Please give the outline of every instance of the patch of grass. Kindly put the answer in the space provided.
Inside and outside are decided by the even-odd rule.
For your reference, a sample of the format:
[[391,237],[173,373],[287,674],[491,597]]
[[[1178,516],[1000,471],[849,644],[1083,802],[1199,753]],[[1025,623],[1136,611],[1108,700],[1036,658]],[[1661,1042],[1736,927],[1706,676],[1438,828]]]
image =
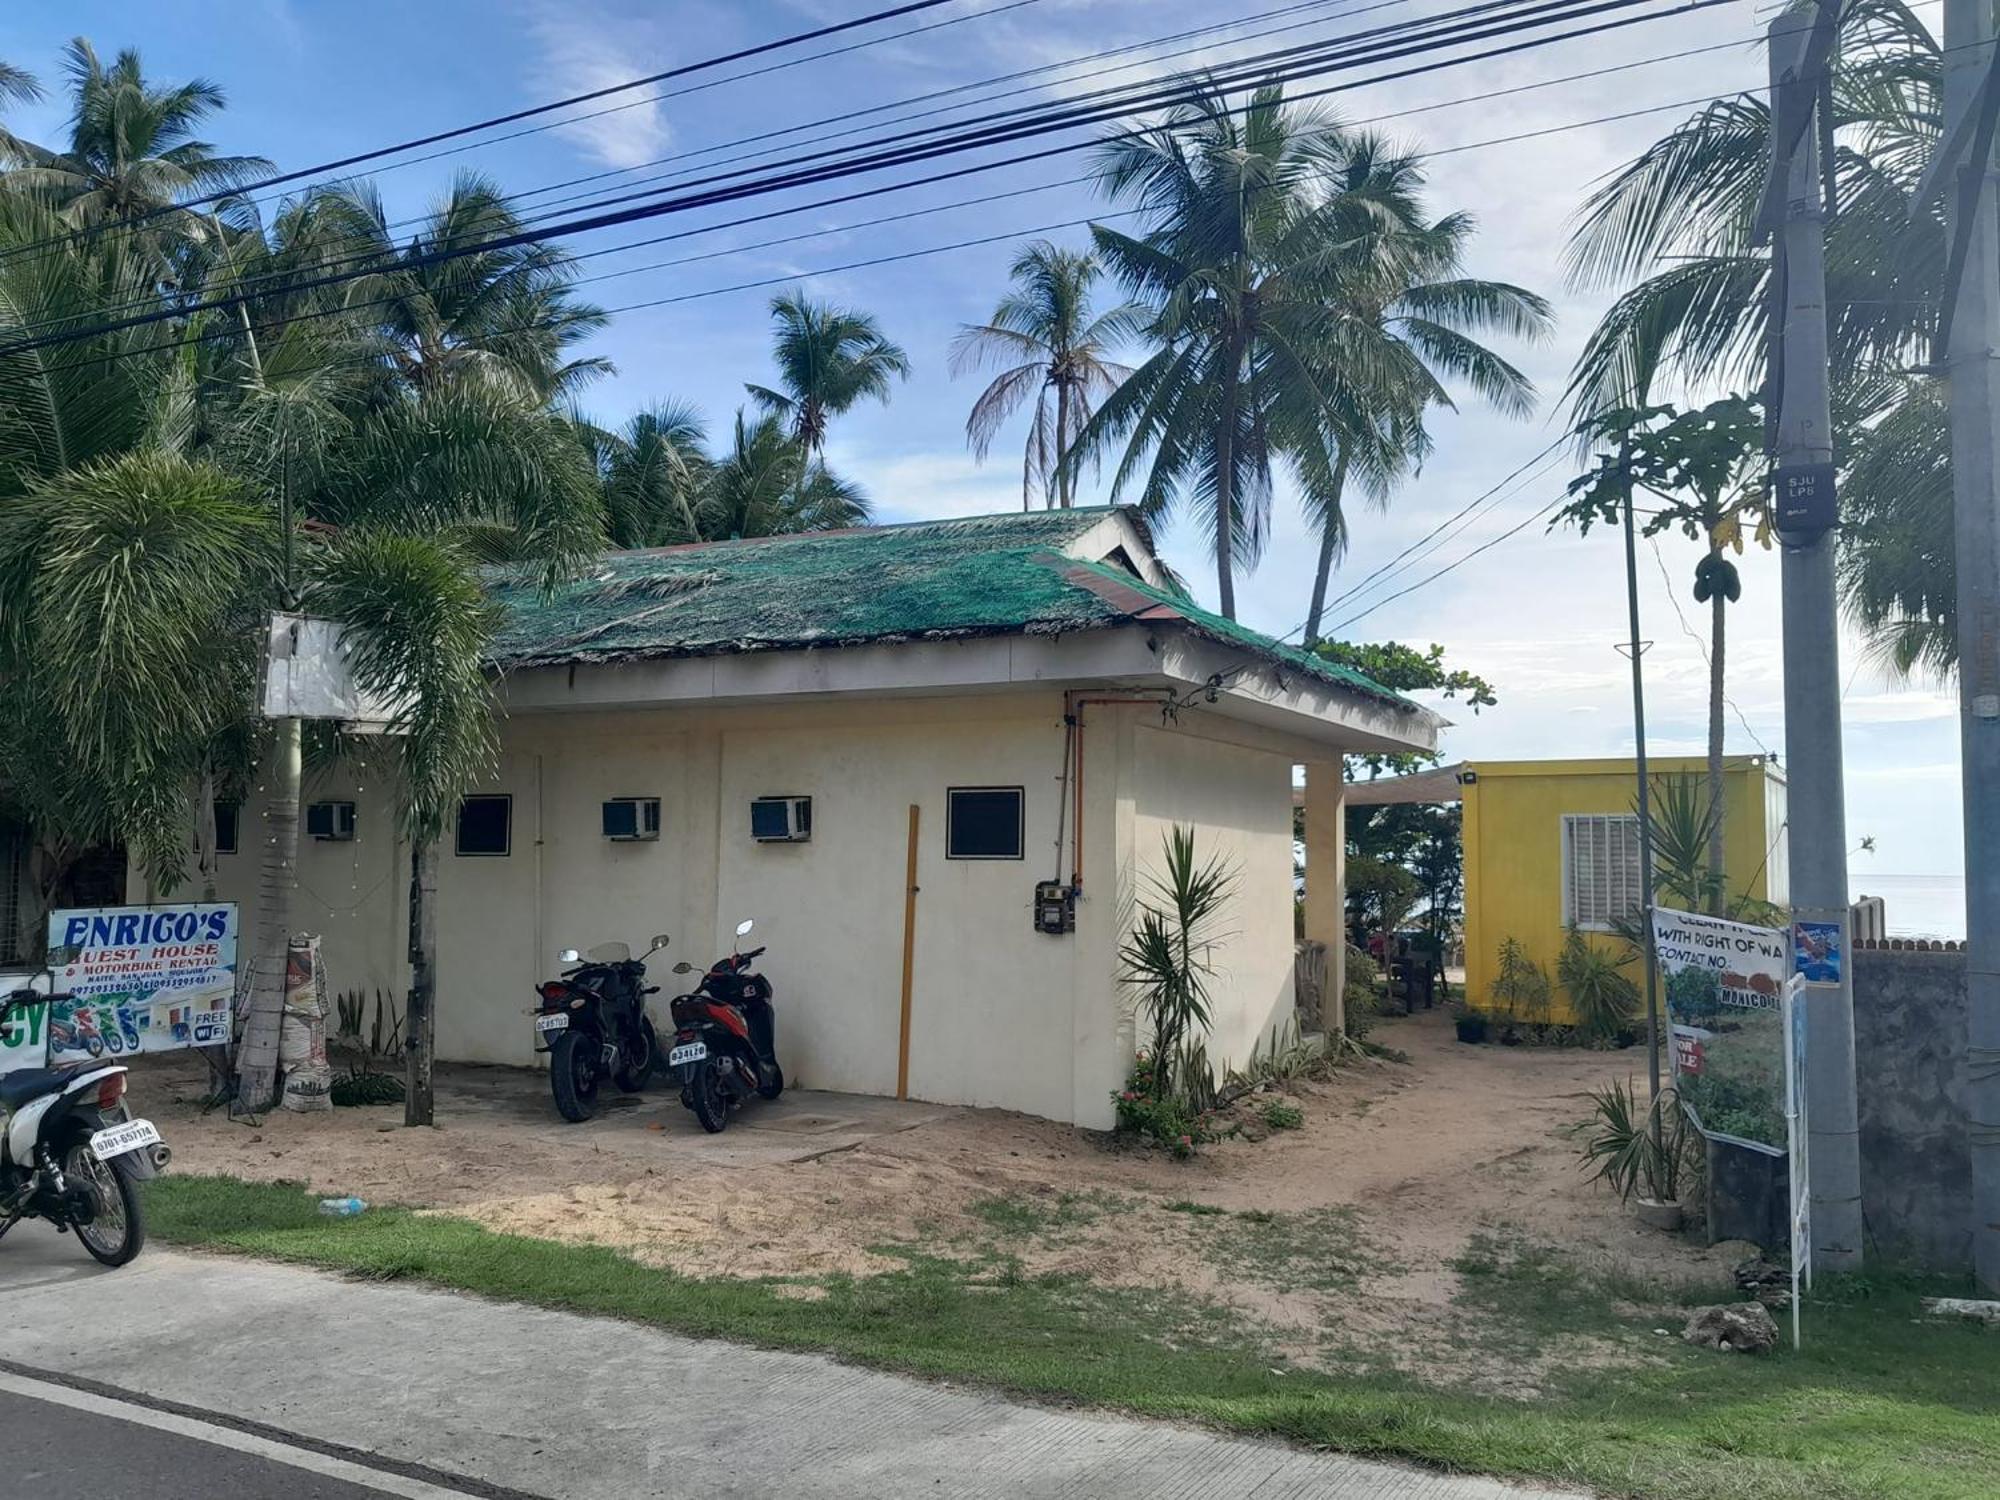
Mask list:
[[972,1201],[968,1210],[996,1233],[1013,1238],[1047,1237],[1052,1232],[1083,1227],[1124,1205],[1112,1195],[1095,1193],[1064,1193],[1040,1197],[1020,1195],[992,1195]]
[[[543,1306],[628,1318],[685,1333],[829,1353],[878,1367],[979,1382],[1040,1397],[1082,1401],[1454,1469],[1541,1478],[1649,1500],[1990,1500],[2000,1464],[2000,1339],[1978,1326],[1920,1322],[1918,1295],[1967,1289],[1891,1278],[1826,1283],[1807,1313],[1807,1349],[1757,1358],[1718,1355],[1645,1333],[1658,1360],[1645,1368],[1608,1370],[1537,1401],[1510,1401],[1424,1386],[1378,1371],[1322,1373],[1283,1366],[1239,1315],[1173,1293],[1104,1288],[1078,1276],[993,1278],[960,1262],[906,1252],[903,1269],[873,1279],[823,1278],[817,1300],[801,1300],[798,1282],[698,1280],[643,1266],[607,1249],[501,1235],[461,1219],[380,1208],[351,1219],[322,1218],[303,1188],[174,1175],[149,1186],[151,1225],[160,1240],[259,1255],[374,1277],[408,1279]],[[1577,1332],[1631,1333],[1634,1326],[1526,1247],[1495,1240],[1465,1259],[1470,1296],[1500,1309],[1518,1294],[1529,1335],[1555,1340]],[[1318,1243],[1335,1225],[1201,1216],[1202,1230],[1256,1228],[1282,1245]]]
[[1278,1290],[1334,1292],[1351,1290],[1361,1276],[1376,1264],[1377,1256],[1354,1209],[1338,1207],[1282,1214],[1262,1210],[1243,1212],[1211,1227],[1202,1250],[1220,1269]]
[[1274,1131],[1299,1129],[1304,1125],[1304,1111],[1296,1104],[1286,1099],[1271,1099],[1260,1109],[1260,1117],[1267,1128]]

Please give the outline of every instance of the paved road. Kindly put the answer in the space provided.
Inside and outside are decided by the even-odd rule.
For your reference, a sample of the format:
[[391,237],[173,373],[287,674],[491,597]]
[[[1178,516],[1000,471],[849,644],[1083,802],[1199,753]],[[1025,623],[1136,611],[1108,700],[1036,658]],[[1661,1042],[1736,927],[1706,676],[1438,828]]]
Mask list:
[[[0,1393],[116,1413],[113,1421],[154,1422],[151,1435],[110,1427],[83,1495],[163,1494],[152,1478],[179,1461],[164,1450],[169,1435],[353,1486],[322,1491],[341,1500],[377,1492],[433,1500],[506,1491],[512,1497],[764,1497],[781,1492],[790,1500],[900,1500],[910,1496],[1045,1500],[1567,1500],[1553,1492],[1429,1474],[1165,1424],[1030,1406],[987,1393],[851,1368],[821,1357],[746,1349],[618,1323],[410,1287],[364,1285],[296,1268],[151,1250],[124,1271],[99,1272],[71,1241],[25,1224],[0,1247]],[[68,1393],[33,1383],[41,1372],[65,1372],[111,1388]],[[314,1495],[294,1481],[281,1486],[218,1484],[202,1493]],[[0,1410],[0,1463],[9,1462],[17,1426]],[[329,1452],[356,1467],[329,1470]]]
[[[41,1386],[58,1400],[44,1400],[15,1393],[42,1383],[10,1379],[0,1390],[0,1431],[5,1431],[4,1456],[6,1493],[41,1500],[90,1500],[143,1495],[149,1500],[215,1500],[216,1496],[283,1497],[287,1500],[379,1500],[411,1494],[450,1496],[460,1492],[427,1485],[418,1491],[391,1475],[381,1476],[396,1489],[384,1489],[300,1467],[295,1458],[281,1461],[241,1449],[241,1434],[221,1433],[222,1443],[129,1419],[151,1415],[145,1409],[99,1399],[80,1409],[63,1387]],[[302,1451],[297,1457],[318,1458],[327,1469],[346,1469],[366,1479],[363,1468]]]

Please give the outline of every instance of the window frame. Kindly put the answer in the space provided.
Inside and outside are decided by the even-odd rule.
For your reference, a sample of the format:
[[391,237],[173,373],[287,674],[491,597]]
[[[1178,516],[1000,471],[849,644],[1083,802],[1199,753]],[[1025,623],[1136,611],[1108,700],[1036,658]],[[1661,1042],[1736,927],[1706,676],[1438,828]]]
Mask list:
[[[1017,785],[978,785],[954,786],[946,788],[945,855],[947,860],[989,862],[1021,862],[1025,860],[1025,786]],[[958,797],[963,794],[1009,793],[1015,798],[1016,814],[1015,852],[1008,854],[964,853],[956,852],[954,845],[955,820],[954,813]]]
[[[505,858],[511,856],[512,834],[512,813],[513,793],[474,793],[461,797],[454,821],[454,858]],[[489,849],[467,850],[463,845],[463,822],[466,805],[475,802],[502,802],[505,806],[503,847],[496,850]]]
[[[1634,814],[1606,813],[1562,813],[1560,817],[1560,856],[1561,912],[1564,928],[1593,933],[1615,934],[1621,884],[1628,882],[1625,909],[1637,920],[1645,911],[1643,851],[1639,818]],[[1602,841],[1591,839],[1602,862],[1601,873],[1594,871],[1593,896],[1601,895],[1602,916],[1593,915],[1589,921],[1581,919],[1578,909],[1579,874],[1578,870],[1579,830],[1602,830]],[[1628,843],[1620,860],[1614,849],[1614,829],[1622,829]]]
[[[215,798],[212,804],[215,832],[215,842],[214,853],[218,856],[239,854],[241,850],[241,833],[243,802],[241,798]],[[230,838],[226,844],[223,837],[223,808],[230,809]]]

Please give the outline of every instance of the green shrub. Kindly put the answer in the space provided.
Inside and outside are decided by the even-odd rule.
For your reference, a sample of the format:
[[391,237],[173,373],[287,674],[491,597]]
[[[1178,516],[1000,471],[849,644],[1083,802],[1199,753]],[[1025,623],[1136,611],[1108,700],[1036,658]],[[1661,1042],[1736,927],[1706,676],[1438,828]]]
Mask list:
[[1510,936],[1503,939],[1498,952],[1499,966],[1490,993],[1493,1009],[1507,1021],[1538,1025],[1547,1024],[1552,994],[1549,976],[1540,964],[1529,958],[1518,940]]
[[1113,1094],[1117,1132],[1132,1135],[1164,1148],[1178,1158],[1192,1157],[1198,1144],[1210,1137],[1201,1119],[1182,1100],[1165,1091],[1165,1081],[1148,1054],[1139,1055],[1125,1088]]
[[331,1102],[338,1107],[385,1105],[403,1102],[405,1095],[405,1088],[402,1080],[390,1074],[357,1068],[333,1081],[330,1091]]
[[1787,1139],[1787,1124],[1778,1101],[1768,1091],[1749,1079],[1711,1074],[1682,1075],[1678,1085],[1706,1131],[1781,1146]]
[[1630,1026],[1641,1004],[1638,988],[1622,970],[1624,959],[1615,959],[1590,943],[1573,926],[1567,933],[1557,967],[1557,978],[1569,997],[1577,1026],[1587,1040],[1606,1044],[1616,1041]]
[[1260,1116],[1266,1127],[1274,1131],[1297,1129],[1304,1124],[1304,1112],[1297,1104],[1285,1099],[1271,1099],[1260,1109]]
[[1346,1035],[1357,1042],[1363,1038],[1381,1011],[1382,1002],[1380,988],[1381,970],[1370,954],[1349,944],[1346,949],[1343,995],[1343,1020]]
[[1590,1094],[1595,1111],[1582,1152],[1584,1168],[1591,1169],[1591,1179],[1608,1183],[1624,1202],[1636,1192],[1656,1202],[1679,1201],[1701,1147],[1701,1137],[1688,1123],[1675,1090],[1664,1088],[1649,1106],[1641,1103],[1631,1082],[1615,1082]]

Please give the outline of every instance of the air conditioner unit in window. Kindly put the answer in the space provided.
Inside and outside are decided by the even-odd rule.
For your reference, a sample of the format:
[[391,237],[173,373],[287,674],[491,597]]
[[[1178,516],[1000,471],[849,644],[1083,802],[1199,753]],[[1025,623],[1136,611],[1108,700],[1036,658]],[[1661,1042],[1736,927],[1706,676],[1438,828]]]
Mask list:
[[751,831],[754,840],[761,842],[802,842],[810,839],[812,829],[811,798],[799,796],[774,796],[754,799],[751,808]]
[[638,841],[657,840],[660,832],[660,799],[655,797],[623,797],[605,800],[602,805],[602,828],[604,836],[611,841]]
[[356,804],[351,801],[320,801],[309,804],[306,811],[306,830],[313,839],[324,841],[351,841],[355,838],[356,822]]

